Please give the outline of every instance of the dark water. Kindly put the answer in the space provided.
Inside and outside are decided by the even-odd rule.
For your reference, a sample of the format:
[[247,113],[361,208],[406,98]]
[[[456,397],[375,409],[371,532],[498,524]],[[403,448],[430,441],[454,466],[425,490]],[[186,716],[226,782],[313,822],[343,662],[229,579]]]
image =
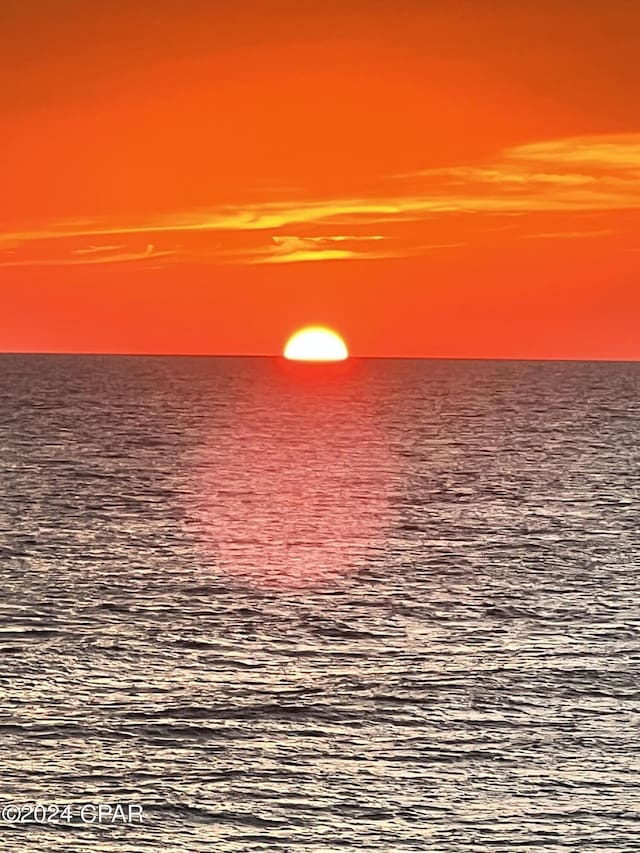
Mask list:
[[638,851],[640,786],[640,364],[612,364],[368,361],[329,366],[288,365],[276,360],[2,356],[0,362],[0,803],[142,803],[143,826],[1,826],[3,851],[296,851]]

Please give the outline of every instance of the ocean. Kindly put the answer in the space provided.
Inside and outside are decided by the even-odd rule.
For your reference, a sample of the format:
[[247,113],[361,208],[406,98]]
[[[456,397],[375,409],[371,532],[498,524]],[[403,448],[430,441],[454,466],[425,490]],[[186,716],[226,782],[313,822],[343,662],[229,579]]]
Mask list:
[[[0,362],[0,796],[2,850],[110,853],[417,851],[444,853],[503,851],[640,851],[640,364],[356,359],[333,365],[291,364],[280,359],[247,358],[3,355]],[[144,821],[92,820],[99,805],[142,808]]]

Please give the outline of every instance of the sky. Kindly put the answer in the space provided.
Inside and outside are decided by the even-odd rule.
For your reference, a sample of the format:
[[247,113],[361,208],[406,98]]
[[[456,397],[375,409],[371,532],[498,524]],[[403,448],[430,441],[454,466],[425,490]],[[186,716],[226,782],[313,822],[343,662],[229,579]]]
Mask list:
[[138,0],[106,2],[4,0],[0,45],[0,351],[237,354],[278,354],[295,328],[324,323],[343,334],[353,355],[416,357],[640,359],[640,65],[637,61],[640,4],[634,0],[343,0],[263,2],[256,0]]

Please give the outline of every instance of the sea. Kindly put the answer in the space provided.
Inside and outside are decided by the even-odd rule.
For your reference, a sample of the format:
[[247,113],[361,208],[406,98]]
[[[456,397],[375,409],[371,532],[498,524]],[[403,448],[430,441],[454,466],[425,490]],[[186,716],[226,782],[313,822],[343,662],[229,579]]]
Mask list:
[[295,364],[276,358],[2,355],[0,363],[0,843],[2,851],[64,853],[266,853],[564,851],[640,851],[640,363],[354,359],[338,364]]

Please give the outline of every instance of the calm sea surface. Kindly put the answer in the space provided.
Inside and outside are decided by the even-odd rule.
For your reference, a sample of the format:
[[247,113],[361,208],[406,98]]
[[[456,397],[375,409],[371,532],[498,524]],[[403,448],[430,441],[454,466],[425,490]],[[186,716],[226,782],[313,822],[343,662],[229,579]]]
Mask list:
[[2,851],[61,851],[109,853],[404,851],[640,851],[640,364],[356,360],[340,365],[294,365],[271,359],[0,356],[0,803],[142,804],[144,825],[0,825]]

